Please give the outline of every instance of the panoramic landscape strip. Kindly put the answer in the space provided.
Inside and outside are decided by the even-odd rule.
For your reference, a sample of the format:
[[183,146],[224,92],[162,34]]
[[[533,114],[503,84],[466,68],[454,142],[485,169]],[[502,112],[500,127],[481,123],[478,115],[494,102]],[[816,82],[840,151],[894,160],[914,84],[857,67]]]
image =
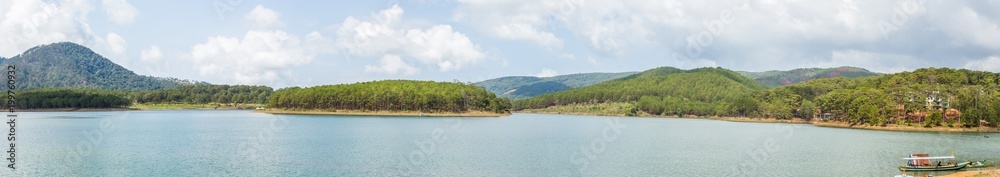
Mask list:
[[800,1],[599,0],[291,1],[196,0],[178,1],[88,0],[4,0],[0,2],[0,61],[7,76],[7,100],[0,103],[7,111],[4,146],[6,170],[0,170],[1,176],[570,176],[789,176],[1000,177],[1000,44],[1000,0],[978,1],[889,0],[885,1],[826,0]]
[[[473,83],[402,80],[388,80],[308,87],[292,87],[275,90],[266,86],[218,85],[201,82],[136,75],[81,46],[71,43],[56,43],[36,47],[4,62],[26,66],[59,65],[80,70],[50,70],[34,67],[22,67],[25,72],[36,73],[23,78],[28,81],[19,94],[19,107],[28,111],[76,111],[192,109],[254,109],[263,113],[289,114],[412,116],[457,116],[490,117],[504,116],[514,112],[621,116],[714,118],[723,120],[762,122],[809,123],[819,126],[906,131],[974,132],[996,132],[1000,116],[1000,73],[944,68],[926,68],[891,74],[881,74],[854,67],[798,69],[789,71],[739,72],[717,67],[686,70],[670,67],[662,67],[640,72],[574,74],[547,78],[527,77],[505,77]],[[91,56],[91,61],[74,60],[67,56]],[[110,68],[98,73],[86,69],[95,67]],[[93,80],[86,82],[66,82],[74,79]],[[41,78],[67,78],[62,80]]]

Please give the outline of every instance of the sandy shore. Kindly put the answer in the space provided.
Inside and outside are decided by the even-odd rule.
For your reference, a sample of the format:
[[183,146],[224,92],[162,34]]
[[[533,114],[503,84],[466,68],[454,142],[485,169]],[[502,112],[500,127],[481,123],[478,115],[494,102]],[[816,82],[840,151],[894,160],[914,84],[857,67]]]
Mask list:
[[985,127],[979,128],[963,128],[941,127],[935,127],[927,128],[920,126],[903,126],[892,124],[887,125],[883,127],[883,126],[858,125],[852,126],[848,123],[840,122],[813,122],[812,124],[817,126],[826,127],[850,128],[859,129],[877,130],[896,131],[924,132],[1000,132],[1000,129],[994,128]]
[[[808,121],[799,118],[795,118],[790,120],[782,119],[776,119],[770,118],[766,119],[760,118],[736,117],[711,117],[689,116],[678,117],[674,116],[661,116],[655,115],[642,114],[633,117],[673,118],[685,118],[706,119],[710,119],[737,122],[748,122],[771,123],[788,123],[811,124],[816,126],[827,127],[862,129],[874,130],[897,131],[926,132],[992,132],[990,133],[1000,132],[1000,129],[996,128],[983,127],[981,128],[964,128],[936,127],[926,128],[918,126],[902,126],[891,124],[884,127],[880,126],[856,125],[851,127],[849,123],[839,122],[830,122]],[[624,115],[598,115],[581,113],[579,114],[568,112],[564,112],[554,113],[542,111],[522,111],[518,113],[549,114],[579,115],[592,116],[626,116]]]
[[500,114],[488,112],[475,112],[475,111],[464,113],[432,113],[410,112],[381,111],[372,112],[370,111],[355,111],[339,110],[335,112],[325,111],[298,111],[284,110],[266,109],[264,110],[254,110],[257,112],[275,114],[287,114],[310,115],[340,115],[363,116],[410,116],[415,117],[419,116],[434,117],[495,117],[508,116],[511,114]]
[[948,175],[943,176],[946,177],[1000,177],[1000,169],[989,169],[985,170],[967,171],[965,171],[956,173]]
[[750,122],[771,123],[792,123],[805,124],[809,124],[810,122],[803,119],[797,118],[789,119],[791,120],[785,119],[780,119],[768,118],[764,119],[760,118],[736,117],[714,117],[711,119],[713,119],[736,122]]

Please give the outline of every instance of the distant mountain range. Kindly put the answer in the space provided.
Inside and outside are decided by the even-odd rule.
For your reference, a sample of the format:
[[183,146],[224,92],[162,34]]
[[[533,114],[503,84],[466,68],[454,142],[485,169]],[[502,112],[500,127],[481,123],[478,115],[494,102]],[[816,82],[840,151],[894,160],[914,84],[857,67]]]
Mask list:
[[[671,74],[685,71],[683,70],[670,67],[664,67],[643,72],[599,73],[588,73],[564,75],[544,78],[529,76],[512,76],[497,78],[475,83],[473,84],[484,87],[487,90],[500,96],[509,98],[515,100],[528,98],[547,93],[557,92],[574,88],[584,87],[611,80],[622,78],[627,78]],[[844,77],[850,78],[882,75],[862,68],[845,66],[834,68],[805,68],[786,71],[771,71],[759,72],[733,71],[747,77],[760,84],[767,87],[776,87],[800,83],[815,79],[825,78]],[[629,75],[638,74],[634,76]]]
[[563,75],[551,77],[517,76],[511,76],[492,79],[474,83],[474,85],[480,86],[493,93],[501,97],[506,97],[514,100],[533,97],[537,95],[561,91],[569,89],[588,86],[605,81],[625,77],[638,72],[623,72],[621,73],[586,73]]
[[786,71],[776,71],[754,72],[738,71],[739,73],[752,79],[768,87],[776,87],[800,83],[815,79],[825,78],[844,77],[850,78],[882,75],[862,68],[843,66],[845,67],[829,68],[803,68]]
[[117,90],[153,90],[176,87],[181,85],[208,84],[204,82],[138,75],[131,71],[94,52],[88,48],[74,43],[65,42],[37,46],[29,49],[21,54],[10,58],[0,58],[5,70],[7,65],[12,65],[16,67],[17,85],[19,89],[46,88],[87,88]]

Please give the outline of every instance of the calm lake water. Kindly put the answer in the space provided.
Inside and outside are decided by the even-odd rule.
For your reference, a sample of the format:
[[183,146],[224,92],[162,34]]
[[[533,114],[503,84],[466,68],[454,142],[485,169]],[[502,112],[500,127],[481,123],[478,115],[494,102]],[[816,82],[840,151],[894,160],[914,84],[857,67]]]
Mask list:
[[246,111],[128,111],[121,112],[20,113],[16,126],[16,170],[0,169],[0,176],[402,176],[734,176],[889,176],[900,173],[896,168],[907,154],[920,152],[943,156],[953,151],[959,159],[1000,161],[1000,134],[917,133],[828,128],[797,124],[749,123],[694,119],[611,117],[521,114],[498,118],[441,118],[273,115]]

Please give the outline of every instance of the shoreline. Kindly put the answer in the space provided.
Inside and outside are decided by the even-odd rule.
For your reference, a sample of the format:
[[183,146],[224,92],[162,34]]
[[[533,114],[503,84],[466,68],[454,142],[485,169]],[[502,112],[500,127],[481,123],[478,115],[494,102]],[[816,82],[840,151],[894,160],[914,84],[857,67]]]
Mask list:
[[920,126],[903,126],[892,124],[887,125],[883,127],[884,126],[859,125],[851,126],[850,123],[840,122],[813,122],[812,124],[816,126],[822,127],[843,128],[858,129],[873,130],[892,131],[915,132],[938,132],[961,133],[996,133],[1000,132],[1000,129],[994,128],[985,127],[981,128],[965,128],[943,127],[933,127],[927,128]]
[[1000,129],[987,127],[979,128],[964,128],[936,127],[926,128],[919,126],[901,126],[893,124],[884,127],[863,125],[850,126],[850,123],[838,122],[807,121],[799,118],[794,118],[790,120],[786,120],[770,118],[765,119],[761,118],[735,117],[720,117],[714,116],[710,117],[700,116],[662,116],[643,114],[634,116],[620,115],[599,115],[582,113],[562,112],[555,113],[533,110],[535,111],[519,111],[515,113],[547,114],[566,115],[602,116],[636,117],[655,118],[685,118],[704,119],[725,121],[734,122],[769,123],[781,123],[804,124],[810,124],[819,127],[844,128],[853,129],[888,131],[917,132],[938,132],[961,133],[1000,133]]
[[128,107],[118,108],[52,108],[30,109],[15,109],[16,112],[92,112],[115,111],[141,111],[172,110],[252,110],[261,104],[232,105],[234,104],[197,104],[175,103],[160,103],[158,104],[134,104]]
[[993,169],[973,170],[966,171],[962,171],[947,175],[944,175],[944,177],[991,177],[1000,176],[1000,169],[994,168]]
[[15,112],[95,112],[116,111],[127,111],[138,110],[140,109],[124,108],[45,108],[43,109],[15,109]]
[[389,111],[363,111],[341,110],[334,112],[317,110],[305,111],[281,110],[264,109],[260,110],[254,110],[254,112],[262,113],[275,114],[302,115],[332,115],[355,116],[389,116],[412,117],[497,117],[508,116],[511,114],[501,114],[486,112],[478,112],[456,113],[452,113],[448,112],[444,113],[427,113],[408,111],[403,112]]

